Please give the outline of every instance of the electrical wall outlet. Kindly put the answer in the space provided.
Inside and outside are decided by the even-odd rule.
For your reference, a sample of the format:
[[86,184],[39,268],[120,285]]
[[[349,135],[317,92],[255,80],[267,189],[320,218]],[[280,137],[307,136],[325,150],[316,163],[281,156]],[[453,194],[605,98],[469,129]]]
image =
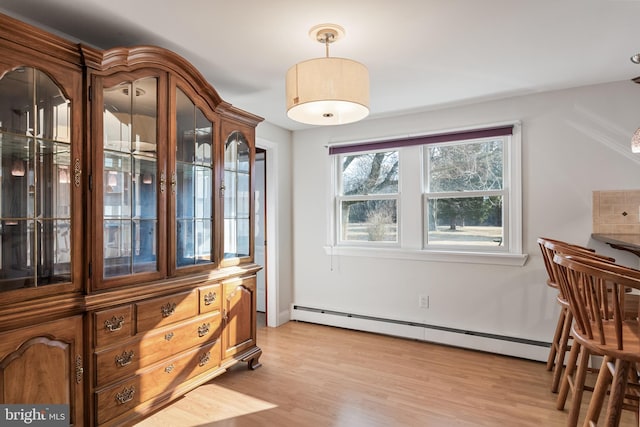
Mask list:
[[428,309],[429,307],[429,296],[425,295],[420,295],[419,298],[419,308]]

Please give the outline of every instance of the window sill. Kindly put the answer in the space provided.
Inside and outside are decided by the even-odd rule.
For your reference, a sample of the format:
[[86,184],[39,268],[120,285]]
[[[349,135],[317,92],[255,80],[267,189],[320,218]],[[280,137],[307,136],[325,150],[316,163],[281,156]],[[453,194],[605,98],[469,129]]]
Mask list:
[[324,248],[326,255],[332,255],[362,257],[427,261],[481,264],[488,264],[514,266],[523,266],[528,258],[528,254],[520,254],[487,252],[485,253],[454,251],[414,250],[393,248],[374,248],[352,247],[326,246]]

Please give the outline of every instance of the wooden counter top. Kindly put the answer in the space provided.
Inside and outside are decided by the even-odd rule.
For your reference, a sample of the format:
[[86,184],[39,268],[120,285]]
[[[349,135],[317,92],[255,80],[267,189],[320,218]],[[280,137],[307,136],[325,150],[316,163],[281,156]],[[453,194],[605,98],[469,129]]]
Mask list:
[[640,234],[608,234],[594,233],[590,235],[594,240],[598,240],[607,244],[613,248],[630,252],[640,257]]

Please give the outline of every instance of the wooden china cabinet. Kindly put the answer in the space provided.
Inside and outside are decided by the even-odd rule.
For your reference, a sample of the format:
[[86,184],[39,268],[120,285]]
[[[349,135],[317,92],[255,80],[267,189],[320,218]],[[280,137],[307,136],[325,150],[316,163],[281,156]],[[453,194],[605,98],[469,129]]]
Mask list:
[[183,58],[162,48],[147,46],[101,50],[70,42],[0,14],[0,293],[0,403],[69,403],[72,425],[129,425],[160,406],[224,372],[230,366],[244,360],[251,369],[259,366],[260,349],[256,343],[256,273],[261,267],[253,262],[253,181],[255,128],[262,119],[224,102],[200,73]]
[[70,423],[75,426],[85,425],[84,408],[88,397],[86,391],[86,338],[83,332],[84,290],[83,227],[83,161],[83,77],[80,52],[76,46],[3,17],[0,21],[0,167],[0,343],[0,404],[69,404]]

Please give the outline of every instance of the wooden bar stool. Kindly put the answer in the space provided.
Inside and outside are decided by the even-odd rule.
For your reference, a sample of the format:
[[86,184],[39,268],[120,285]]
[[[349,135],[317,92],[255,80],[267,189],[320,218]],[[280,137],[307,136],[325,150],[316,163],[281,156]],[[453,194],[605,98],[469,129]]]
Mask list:
[[[622,408],[632,409],[638,414],[637,388],[638,382],[636,365],[640,360],[640,322],[638,318],[638,301],[635,295],[631,295],[628,291],[640,292],[640,271],[591,258],[557,253],[554,257],[560,288],[566,297],[574,318],[572,333],[574,341],[582,347],[581,354],[595,354],[603,356],[603,360],[584,424],[590,426],[597,424],[605,396],[609,390],[610,394],[604,425],[608,427],[619,426]],[[577,368],[577,376],[583,376],[587,369],[588,359],[581,356]],[[629,405],[624,402],[627,398],[633,399]]]
[[[555,276],[553,259],[554,255],[557,251],[561,251],[572,254],[582,254],[586,256],[592,256],[613,262],[616,261],[612,258],[596,254],[594,250],[581,246],[557,240],[544,237],[539,237],[537,241],[540,247],[548,277],[547,281],[547,285],[558,291],[557,300],[560,306],[560,310],[556,327],[551,345],[546,367],[549,371],[553,370],[553,377],[551,387],[551,391],[555,393],[558,391],[561,380],[566,353],[571,349],[570,342],[571,338],[570,331],[573,319],[567,302],[560,290]],[[563,408],[566,398],[566,394],[563,400]]]
[[[586,385],[589,360],[591,355],[589,351],[581,346],[579,342],[571,339],[571,329],[573,324],[573,315],[560,285],[557,269],[559,267],[553,262],[553,258],[556,253],[582,256],[591,259],[596,259],[603,262],[614,263],[613,258],[598,254],[591,250],[584,247],[546,238],[544,242],[545,255],[550,262],[550,274],[558,288],[558,300],[566,314],[561,337],[558,346],[558,353],[555,358],[559,361],[554,367],[554,374],[552,384],[552,391],[558,391],[556,406],[558,410],[564,410],[570,391],[571,393],[571,406],[568,417],[568,426],[573,427],[577,425],[584,391],[592,391],[593,387]],[[569,351],[569,356],[566,362],[566,366],[563,371],[563,363],[567,351]],[[578,366],[584,366],[585,370],[577,369]],[[572,344],[568,345],[570,340]]]

